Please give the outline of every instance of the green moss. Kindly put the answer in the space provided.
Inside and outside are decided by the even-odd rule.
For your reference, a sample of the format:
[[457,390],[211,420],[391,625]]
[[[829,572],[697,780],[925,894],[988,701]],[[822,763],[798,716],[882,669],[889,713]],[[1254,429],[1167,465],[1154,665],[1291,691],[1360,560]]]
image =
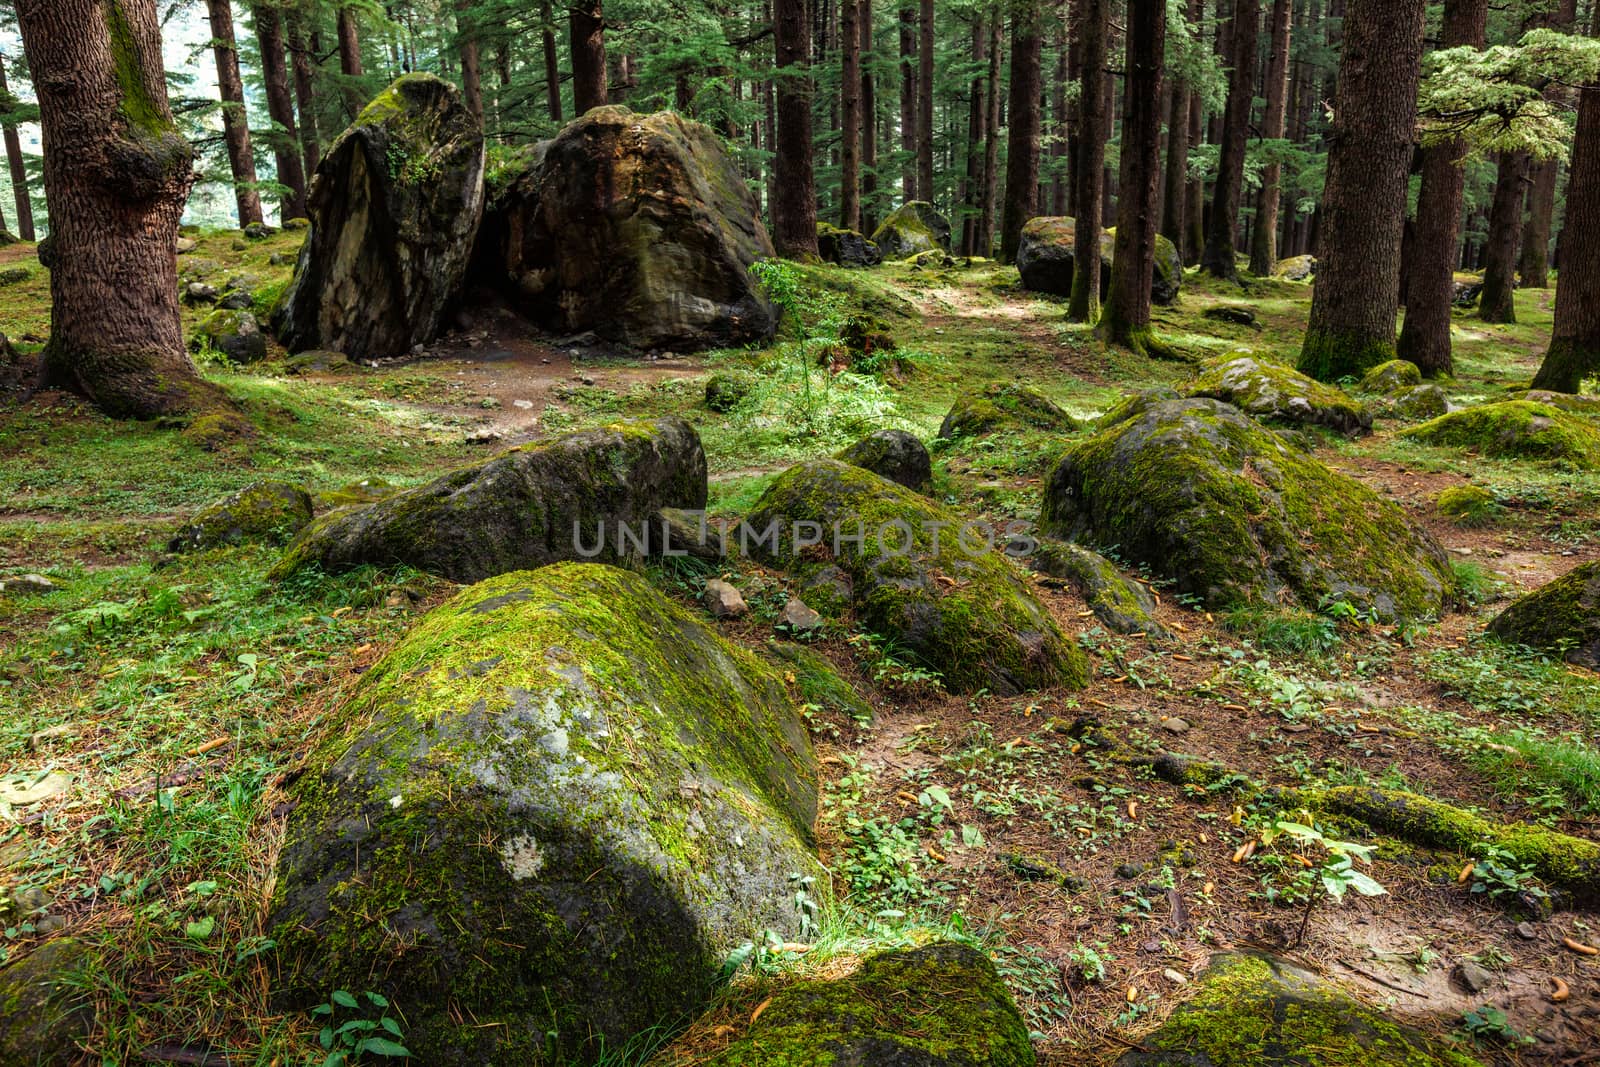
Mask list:
[[1600,561],[1578,565],[1567,573],[1515,601],[1490,624],[1490,631],[1503,641],[1542,650],[1560,652],[1570,661],[1593,667],[1600,665]]
[[152,93],[145,80],[143,58],[123,6],[123,0],[106,0],[104,12],[115,76],[120,92],[118,106],[136,136],[147,138],[163,136],[173,131],[173,125],[164,106]]
[[1361,334],[1348,334],[1335,330],[1307,329],[1298,362],[1298,371],[1322,382],[1336,382],[1344,378],[1360,379],[1371,369],[1395,359],[1395,346],[1392,338],[1386,340]]
[[310,496],[301,486],[275,481],[261,481],[253,484],[223,500],[204,509],[175,533],[168,545],[168,551],[178,552],[255,542],[283,544],[311,521],[313,508]]
[[803,702],[841,712],[859,724],[868,724],[876,717],[872,706],[853,686],[838,674],[828,660],[818,653],[793,641],[768,641],[767,652],[794,687]]
[[1077,431],[1078,423],[1072,416],[1035,389],[1020,383],[997,382],[959,396],[941,424],[939,437],[978,436],[1006,427],[1022,427],[1065,433]]
[[1481,526],[1491,521],[1504,510],[1498,503],[1492,493],[1482,487],[1473,485],[1447,487],[1439,493],[1436,499],[1436,505],[1439,511],[1458,525],[1465,527]]
[[884,219],[873,233],[871,239],[888,259],[906,259],[931,250],[949,251],[950,225],[931,204],[924,201],[912,201],[903,205]]
[[1524,399],[1476,406],[1452,412],[1406,431],[1404,437],[1429,444],[1473,449],[1487,456],[1555,461],[1582,470],[1600,470],[1600,429],[1582,416]]
[[1159,386],[1152,389],[1142,391],[1124,396],[1110,409],[1096,419],[1094,423],[1094,430],[1104,430],[1142,415],[1156,404],[1171,400],[1181,399],[1181,394],[1175,389],[1169,386]]
[[1371,416],[1362,405],[1337,388],[1320,383],[1288,367],[1252,357],[1237,357],[1212,364],[1188,387],[1188,395],[1222,400],[1257,418],[1297,425],[1319,425],[1342,433],[1355,434],[1371,430]]
[[1368,394],[1388,394],[1403,388],[1422,384],[1422,374],[1418,365],[1406,360],[1397,359],[1388,361],[1373,368],[1364,376],[1356,387],[1356,392]]
[[1101,622],[1113,631],[1124,634],[1143,633],[1155,637],[1169,637],[1169,633],[1155,618],[1155,603],[1149,592],[1137,583],[1124,577],[1109,560],[1081,546],[1055,541],[1045,541],[1032,559],[1036,570],[1071,583],[1084,598]]

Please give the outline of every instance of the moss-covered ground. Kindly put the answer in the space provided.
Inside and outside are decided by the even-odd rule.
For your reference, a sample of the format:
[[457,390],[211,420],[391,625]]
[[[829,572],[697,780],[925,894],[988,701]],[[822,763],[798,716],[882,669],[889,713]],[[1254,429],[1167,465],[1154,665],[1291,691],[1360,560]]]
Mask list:
[[[1600,839],[1600,685],[1589,671],[1486,639],[1485,624],[1515,596],[1600,556],[1600,474],[1574,466],[1401,438],[1405,424],[1380,418],[1370,438],[1308,438],[1315,455],[1397,503],[1449,550],[1464,601],[1441,618],[1390,625],[1341,611],[1201,610],[1145,574],[1173,643],[1107,633],[1065,582],[1033,579],[1037,595],[1090,660],[1089,688],[1004,696],[946,693],[937,668],[843,616],[785,671],[803,702],[823,760],[821,847],[835,884],[813,938],[752,951],[717,1010],[665,1050],[659,1033],[617,1052],[613,1062],[703,1063],[747,1028],[765,998],[791,979],[841,976],[872,951],[950,936],[985,945],[1019,1003],[1044,1063],[1106,1062],[1137,1043],[1188,994],[1214,949],[1248,942],[1310,960],[1356,995],[1489,1061],[1563,1063],[1600,1044],[1600,964],[1563,944],[1600,942],[1600,915],[1555,893],[1550,914],[1520,859],[1461,841],[1421,849],[1335,812],[1284,811],[1271,790],[1236,796],[1229,770],[1172,783],[1107,749],[1188,752],[1265,785],[1310,790],[1374,785],[1423,794],[1504,822]],[[933,447],[935,500],[963,516],[1034,520],[1043,483],[1073,435],[1020,425],[944,443],[933,436],[958,392],[996,381],[1032,386],[1087,426],[1132,389],[1185,385],[1201,360],[1242,352],[1293,364],[1310,305],[1307,284],[1253,280],[1245,293],[1188,276],[1177,307],[1155,309],[1155,330],[1182,360],[1154,360],[1107,348],[1064,318],[1064,303],[1020,292],[1009,267],[956,265],[796,269],[798,322],[773,347],[653,361],[529,336],[492,315],[459,324],[423,358],[342,373],[288,374],[281,350],[245,370],[202,359],[259,431],[253,439],[202,442],[175,429],[107,421],[67,394],[41,393],[0,412],[0,579],[41,571],[55,590],[0,600],[0,797],[65,790],[0,809],[0,955],[16,959],[67,933],[83,940],[95,960],[77,979],[97,1010],[85,1062],[134,1063],[152,1049],[211,1050],[238,1064],[321,1062],[315,1021],[269,1000],[275,957],[263,922],[289,778],[355,680],[454,587],[417,573],[373,570],[268,583],[279,549],[247,545],[167,558],[161,548],[181,520],[260,477],[299,482],[316,495],[373,475],[406,487],[503,445],[628,416],[686,415],[700,430],[710,462],[712,511],[742,516],[793,461],[826,457],[874,428],[909,428]],[[1528,387],[1550,329],[1554,292],[1519,291],[1517,326],[1488,326],[1458,311],[1452,403],[1499,402]],[[187,281],[247,276],[261,317],[286,281],[300,234],[204,233],[180,260]],[[1276,822],[1311,819],[1326,837],[1373,847],[1368,873],[1388,892],[1306,907],[1302,860],[1323,864],[1327,848],[1270,833]],[[0,251],[0,267],[28,266],[28,277],[0,289],[0,330],[27,353],[48,333],[48,276],[22,244]],[[753,608],[723,633],[763,650],[791,586],[781,571],[736,561],[722,568]],[[837,340],[851,314],[880,318],[900,343],[896,360],[848,362]],[[703,406],[704,381],[714,371],[750,371],[751,393],[726,413]],[[650,574],[668,594],[695,605],[706,571],[679,565]],[[1466,524],[1439,510],[1440,493],[1470,484],[1493,498]],[[1260,328],[1204,320],[1205,308],[1246,303]],[[1450,977],[1463,961],[1485,969],[1492,983],[1470,994]],[[1495,1042],[1485,1004],[1534,1043]],[[829,665],[865,702],[841,698]],[[207,309],[184,309],[191,330]]]

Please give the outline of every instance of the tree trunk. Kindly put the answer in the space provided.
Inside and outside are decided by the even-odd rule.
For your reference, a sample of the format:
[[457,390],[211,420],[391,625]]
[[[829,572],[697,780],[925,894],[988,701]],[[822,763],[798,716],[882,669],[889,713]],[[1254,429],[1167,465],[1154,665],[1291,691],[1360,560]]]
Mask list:
[[304,162],[304,173],[308,182],[315,173],[320,161],[320,134],[316,106],[313,60],[305,39],[300,14],[292,8],[285,13],[297,108],[299,113],[299,136]]
[[1160,173],[1161,85],[1164,61],[1166,0],[1128,0],[1125,81],[1117,223],[1110,288],[1099,332],[1105,340],[1146,354],[1150,347],[1151,295],[1157,225],[1157,187]]
[[1498,158],[1498,173],[1491,204],[1483,286],[1479,306],[1479,316],[1484,322],[1503,324],[1516,322],[1514,299],[1516,258],[1519,250],[1528,156],[1522,153],[1503,153]]
[[1310,319],[1299,361],[1300,370],[1325,382],[1360,375],[1378,363],[1394,358],[1401,244],[1415,134],[1417,94],[1424,27],[1425,0],[1348,0],[1345,6],[1342,52],[1338,72],[1338,95],[1328,136],[1329,150],[1325,188],[1320,209],[1321,245]]
[[859,46],[862,59],[861,90],[863,189],[861,229],[863,233],[870,234],[876,227],[876,207],[878,183],[877,120],[876,86],[872,68],[874,54],[873,12],[871,0],[859,0],[860,41]]
[[569,9],[569,29],[575,116],[581,116],[594,107],[604,106],[608,101],[606,56],[603,33],[604,23],[601,0],[576,0]]
[[[1204,215],[1205,190],[1203,180],[1191,177],[1186,183],[1183,238],[1178,244],[1185,266],[1197,266],[1203,251],[1205,238]],[[1188,132],[1188,145],[1191,150],[1202,145],[1205,129],[1204,101],[1198,91],[1189,93]],[[1189,0],[1189,22],[1198,28],[1205,15],[1204,0]]]
[[[1453,374],[1451,327],[1454,298],[1454,275],[1459,256],[1459,241],[1465,182],[1463,164],[1465,146],[1459,141],[1423,148],[1422,176],[1410,258],[1407,265],[1405,314],[1396,354],[1416,364],[1428,378]],[[1484,46],[1488,0],[1452,0],[1446,5],[1441,47]]]
[[79,391],[110,416],[144,418],[221,410],[226,404],[218,391],[199,377],[185,350],[179,314],[175,244],[178,223],[193,179],[193,149],[178,132],[169,109],[156,0],[18,0],[15,8],[39,105],[44,141],[44,176],[52,233],[41,247],[50,275],[52,301],[51,336],[44,353],[46,380]]
[[[1527,194],[1527,217],[1523,228],[1519,267],[1522,288],[1549,289],[1549,250],[1559,173],[1559,160],[1550,159],[1532,163],[1531,183]],[[1567,33],[1572,32],[1576,22],[1576,0],[1561,0],[1555,10],[1533,20],[1534,24]],[[1570,92],[1564,87],[1554,87],[1546,91],[1546,96],[1559,106],[1571,106]]]
[[[1070,321],[1092,323],[1098,318],[1099,305],[1100,255],[1099,246],[1103,191],[1102,178],[1108,124],[1104,96],[1107,59],[1107,19],[1106,0],[1076,0],[1080,9],[1079,24],[1081,64],[1078,121],[1079,156],[1074,171],[1076,218],[1074,268],[1068,315]],[[1093,264],[1091,269],[1078,269],[1084,264]]]
[[554,30],[553,16],[549,0],[541,2],[541,36],[546,86],[547,113],[551,121],[557,124],[562,123],[562,105],[557,47]]
[[[25,241],[34,241],[36,236],[26,170],[16,124],[7,122],[2,126],[10,177],[12,182],[18,222],[18,236]],[[9,95],[4,66],[4,57],[0,55],[0,97]]]
[[351,6],[340,6],[337,17],[338,45],[343,79],[343,95],[351,121],[360,113],[367,101],[359,80],[364,76],[355,7]]
[[[986,135],[985,127],[984,70],[981,66],[975,70],[969,89],[969,114],[966,165],[962,202],[968,213],[962,224],[961,252],[967,256],[980,255],[977,244],[979,225],[978,212],[982,197],[984,143]],[[972,35],[972,60],[978,64],[985,64],[987,57],[985,49],[987,41],[983,9],[979,9],[973,14]]]
[[1186,208],[1189,186],[1187,175],[1188,171],[1190,92],[1186,84],[1173,77],[1169,105],[1167,153],[1161,231],[1182,254],[1186,229]]
[[1055,19],[1055,42],[1057,57],[1052,93],[1053,138],[1050,148],[1052,163],[1051,198],[1049,214],[1060,216],[1068,215],[1068,169],[1065,164],[1071,124],[1068,108],[1069,56],[1070,51],[1067,38],[1067,0],[1060,0],[1060,13]]
[[805,0],[773,0],[775,57],[777,142],[773,210],[775,248],[781,256],[796,259],[815,260],[818,256],[812,149],[812,87],[809,71],[810,42]]
[[234,186],[239,227],[263,221],[237,52],[230,0],[206,0],[218,77],[224,138]]
[[[1265,140],[1281,140],[1285,134],[1291,27],[1293,11],[1291,0],[1274,0],[1271,28],[1271,50],[1266,79],[1266,100],[1262,135]],[[1251,245],[1250,271],[1260,277],[1270,276],[1276,271],[1278,223],[1281,195],[1282,165],[1274,160],[1264,168],[1259,203]]]
[[917,183],[919,199],[931,201],[934,197],[933,170],[933,155],[934,105],[933,100],[934,44],[934,0],[920,0],[920,38],[918,82]]
[[976,239],[979,256],[993,256],[994,236],[995,202],[998,188],[998,138],[1001,108],[1000,84],[1003,47],[1004,8],[997,2],[991,5],[989,32],[989,68],[985,89],[985,105],[986,109],[983,182]]
[[916,11],[903,7],[899,12],[900,53],[901,61],[901,111],[900,126],[901,148],[904,159],[902,179],[902,202],[919,199],[917,184],[917,128],[918,124]]
[[859,230],[861,226],[860,195],[861,86],[860,69],[860,33],[858,0],[841,0],[841,75],[840,224],[844,229]]
[[1235,245],[1242,194],[1245,157],[1254,90],[1260,0],[1235,0],[1231,25],[1231,72],[1222,128],[1221,152],[1206,245],[1201,262],[1202,268],[1218,278],[1238,281]]
[[277,171],[277,182],[287,190],[280,196],[280,220],[306,217],[306,176],[303,170],[293,104],[290,92],[281,14],[272,3],[257,3],[253,9],[256,34],[261,58],[262,75],[269,114],[275,126],[270,139]]
[[1009,117],[1008,153],[1001,239],[1001,261],[1007,263],[1014,262],[1023,226],[1034,214],[1038,184],[1041,87],[1041,63],[1042,41],[1038,0],[1018,0],[1013,4],[1011,74],[1008,109]]
[[461,88],[464,105],[480,127],[484,126],[484,108],[481,79],[481,59],[478,32],[470,13],[473,0],[457,0],[456,11],[457,40],[461,66]]

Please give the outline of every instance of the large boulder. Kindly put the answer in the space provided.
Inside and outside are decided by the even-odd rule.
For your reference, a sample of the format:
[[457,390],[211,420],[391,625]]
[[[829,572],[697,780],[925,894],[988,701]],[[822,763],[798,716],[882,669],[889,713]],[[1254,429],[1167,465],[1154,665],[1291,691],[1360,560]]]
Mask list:
[[[1023,227],[1016,257],[1016,262],[1023,288],[1060,296],[1070,296],[1073,280],[1076,246],[1076,221],[1068,217],[1039,216],[1029,220]],[[1115,238],[1103,230],[1100,241],[1100,290],[1103,294],[1109,289]]]
[[1517,400],[1479,405],[1454,411],[1405,431],[1403,437],[1429,444],[1465,448],[1493,457],[1556,461],[1562,465],[1585,470],[1600,469],[1600,429],[1588,417],[1527,400]]
[[1156,604],[1152,595],[1143,585],[1122,575],[1109,559],[1080,545],[1048,539],[1040,544],[1031,564],[1041,573],[1070,584],[1084,599],[1099,621],[1111,631],[1122,634],[1143,634],[1157,638],[1168,638],[1172,635],[1156,618]]
[[821,874],[810,847],[817,800],[814,757],[803,720],[777,673],[656,591],[642,575],[600,565],[568,563],[495,577],[465,590],[431,613],[365,676],[295,785],[267,925],[285,969],[279,992],[286,1005],[314,1004],[335,987],[381,991],[407,1019],[406,1044],[416,1062],[448,1067],[494,1063],[548,1065],[590,1061],[653,1026],[699,1011],[713,994],[719,966],[731,949],[769,929],[792,939],[801,933],[797,878]]
[[871,471],[888,480],[919,493],[927,493],[931,487],[932,475],[931,457],[925,445],[914,435],[902,430],[888,429],[877,431],[838,453],[835,458],[852,465]]
[[941,424],[938,437],[978,436],[1006,428],[1029,429],[1066,433],[1074,432],[1079,425],[1071,415],[1034,388],[1018,383],[1002,382],[959,394]]
[[1436,418],[1449,412],[1450,404],[1448,397],[1439,385],[1429,383],[1402,388],[1388,395],[1367,401],[1368,409],[1381,416],[1410,421],[1418,421]]
[[253,314],[247,310],[228,308],[213,310],[202,322],[191,339],[190,347],[196,351],[210,350],[221,354],[233,363],[248,364],[262,361],[268,353],[266,338]]
[[46,942],[19,959],[0,965],[0,1067],[62,1067],[79,1062],[79,1043],[90,1035],[95,1015],[84,977],[94,966],[93,954],[84,942],[68,936]]
[[458,294],[483,209],[484,142],[481,129],[452,86],[429,74],[407,74],[375,98],[329,148],[317,168],[307,205],[311,224],[290,285],[271,322],[278,337],[291,352],[313,349],[337,350],[358,359],[393,358],[435,338],[444,309]]
[[1422,372],[1416,364],[1406,360],[1394,359],[1380,364],[1374,367],[1364,375],[1356,387],[1356,392],[1364,394],[1390,394],[1402,389],[1422,384]]
[[1280,958],[1241,953],[1216,955],[1191,995],[1157,1030],[1142,1037],[1138,1050],[1124,1053],[1116,1067],[1342,1067],[1359,1064],[1365,1067],[1479,1067],[1479,1062],[1456,1051],[1443,1042],[1359,1002],[1316,975]]
[[1274,277],[1280,280],[1295,282],[1309,282],[1313,280],[1317,269],[1317,259],[1310,255],[1301,255],[1279,260],[1276,265]]
[[909,201],[885,218],[871,236],[871,240],[878,248],[883,259],[892,260],[908,259],[923,253],[936,250],[948,253],[950,249],[951,227],[948,220],[926,201]]
[[168,542],[168,551],[175,553],[248,543],[282,544],[288,541],[312,521],[314,509],[311,495],[299,485],[280,481],[265,480],[256,482],[200,511],[188,522],[179,527]]
[[712,129],[669,112],[638,115],[619,105],[591,109],[530,155],[501,181],[484,223],[476,256],[478,273],[485,282],[499,286],[517,309],[551,330],[569,333],[592,331],[604,339],[641,349],[695,350],[764,341],[773,334],[777,315],[748,270],[752,264],[775,254],[752,193]]
[[906,653],[940,673],[951,691],[969,691],[984,687],[1003,695],[1058,684],[1081,688],[1088,676],[1085,657],[1038,601],[1005,556],[1006,533],[965,521],[951,510],[868,471],[834,460],[803,463],[784,472],[768,487],[741,531],[741,549],[794,572],[806,602],[830,615],[852,609],[865,628],[892,639]]
[[1213,609],[1248,603],[1277,607],[1293,602],[1315,611],[1329,600],[1343,600],[1386,619],[1436,616],[1453,593],[1453,576],[1444,551],[1431,536],[1413,526],[1400,508],[1350,477],[1334,471],[1230,405],[1208,398],[1160,402],[1072,447],[1054,471],[1044,493],[1041,520],[1047,535],[1115,548],[1122,558],[1173,580],[1178,591],[1196,596]]
[[1526,400],[1567,411],[1589,415],[1600,415],[1600,396],[1552,392],[1547,390],[1530,390],[1512,398]]
[[653,518],[661,507],[703,509],[707,498],[706,459],[698,435],[688,423],[675,417],[648,423],[627,423],[569,434],[547,442],[520,447],[364,506],[342,508],[316,519],[289,548],[273,573],[281,577],[310,564],[332,573],[365,564],[406,564],[462,583],[564,560],[588,558],[609,562],[649,555],[648,531],[656,528]]
[[1537,649],[1560,652],[1567,661],[1600,670],[1600,560],[1580,565],[1562,576],[1514,601],[1491,622],[1489,630],[1501,640]]
[[857,231],[839,227],[820,221],[817,228],[818,247],[820,258],[825,262],[843,266],[866,267],[874,266],[882,262],[883,256],[876,244]]
[[826,1067],[1032,1067],[1036,1061],[1027,1029],[993,963],[973,947],[953,942],[938,942],[914,949],[883,952],[865,959],[857,971],[843,978],[797,982],[774,995],[748,1030],[706,1061],[706,1067]]
[[1373,418],[1363,406],[1336,387],[1322,384],[1291,368],[1256,357],[1243,356],[1210,364],[1187,389],[1188,395],[1221,400],[1257,418],[1294,425],[1314,425],[1351,435],[1370,432]]

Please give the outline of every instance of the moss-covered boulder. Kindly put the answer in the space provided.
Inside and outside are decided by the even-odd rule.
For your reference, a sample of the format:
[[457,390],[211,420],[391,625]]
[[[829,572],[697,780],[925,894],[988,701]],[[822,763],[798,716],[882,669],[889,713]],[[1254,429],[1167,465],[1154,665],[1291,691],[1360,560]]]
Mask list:
[[756,382],[752,375],[736,372],[720,372],[712,375],[707,379],[704,391],[704,401],[707,408],[720,413],[732,412],[754,389]]
[[452,86],[431,74],[405,74],[371,102],[327,150],[318,166],[308,201],[310,227],[290,285],[272,317],[274,331],[291,353],[312,349],[336,350],[356,359],[393,358],[435,338],[445,307],[458,296],[482,213],[484,156],[483,132]]
[[266,338],[253,314],[247,310],[219,308],[208,315],[197,328],[190,341],[190,347],[197,352],[207,350],[221,354],[233,363],[248,364],[262,361],[267,355]]
[[924,201],[911,201],[902,205],[883,220],[871,236],[871,241],[876,245],[885,260],[899,260],[911,258],[921,253],[937,250],[948,253],[950,249],[951,229],[949,221],[935,209],[932,204]]
[[1447,488],[1441,491],[1436,498],[1436,505],[1440,513],[1459,525],[1468,527],[1485,525],[1499,514],[1503,509],[1492,492],[1480,486],[1472,485],[1462,485]]
[[942,438],[979,436],[1006,428],[1022,428],[1067,433],[1078,430],[1078,422],[1068,413],[1035,389],[1019,383],[992,383],[980,389],[960,394],[942,422],[938,435]]
[[365,676],[295,785],[267,925],[284,968],[278,990],[285,1005],[308,1006],[336,988],[380,990],[407,1019],[406,1043],[416,1062],[449,1067],[495,1063],[542,1065],[589,1061],[650,1027],[682,1021],[708,1004],[725,953],[768,928],[793,939],[801,933],[792,877],[820,874],[810,848],[817,799],[813,755],[803,721],[776,672],[655,591],[642,575],[599,565],[571,563],[504,575],[473,586],[432,612]]
[[940,942],[914,949],[884,952],[864,960],[857,971],[843,978],[796,983],[777,992],[748,1030],[705,1062],[705,1067],[1030,1067],[1036,1063],[1027,1028],[993,964],[977,950],[963,944]]
[[[1030,219],[1023,227],[1016,257],[1016,263],[1023,288],[1059,296],[1069,296],[1071,292],[1076,252],[1076,221],[1068,217],[1041,216]],[[1109,288],[1115,237],[1103,230],[1100,241],[1101,293]]]
[[592,331],[605,339],[639,349],[701,350],[767,340],[776,326],[776,314],[748,268],[775,253],[752,192],[713,129],[670,112],[637,114],[620,105],[588,110],[502,180],[487,213],[475,257],[475,276],[498,289],[513,307],[551,330],[569,333]]
[[1176,246],[1165,236],[1158,234],[1156,240],[1151,294],[1153,303],[1163,306],[1169,306],[1176,303],[1181,293],[1183,274],[1182,256]]
[[314,495],[314,504],[319,511],[355,505],[370,504],[391,495],[397,491],[397,486],[382,477],[369,476]]
[[1370,432],[1373,418],[1363,406],[1336,387],[1322,384],[1291,368],[1256,357],[1245,356],[1220,361],[1207,367],[1187,389],[1188,395],[1220,400],[1256,418],[1298,426],[1313,425],[1352,435]]
[[1314,278],[1317,267],[1316,257],[1309,255],[1302,255],[1279,260],[1273,276],[1279,280],[1294,282],[1309,282]]
[[915,436],[903,430],[888,429],[877,431],[837,454],[835,458],[847,463],[870,471],[890,481],[919,493],[925,493],[931,488],[932,478],[931,458],[925,445]]
[[1194,993],[1156,1031],[1141,1038],[1141,1050],[1127,1052],[1117,1062],[1117,1067],[1354,1067],[1479,1067],[1478,1062],[1418,1030],[1399,1023],[1347,995],[1314,974],[1278,958],[1252,954],[1218,954],[1201,977]]
[[168,551],[181,552],[248,543],[284,544],[312,521],[314,508],[311,496],[301,486],[279,481],[259,481],[203,509],[175,532],[168,544]]
[[1559,393],[1543,390],[1529,390],[1515,398],[1537,403],[1571,412],[1589,415],[1600,415],[1600,396]]
[[1444,551],[1431,536],[1413,526],[1400,508],[1353,479],[1332,470],[1237,409],[1214,399],[1164,401],[1071,447],[1053,473],[1043,494],[1042,528],[1053,537],[1116,548],[1121,558],[1174,580],[1177,590],[1198,597],[1213,609],[1248,603],[1277,607],[1293,602],[1315,611],[1328,600],[1342,600],[1386,618],[1421,618],[1439,613],[1453,592],[1453,576]]
[[1420,385],[1422,381],[1422,373],[1417,365],[1407,360],[1395,359],[1376,365],[1361,379],[1356,389],[1359,394],[1389,394],[1408,387]]
[[1554,461],[1569,467],[1586,470],[1600,469],[1600,428],[1586,417],[1530,401],[1518,400],[1473,406],[1452,412],[1405,431],[1404,437],[1429,444],[1465,448],[1493,457]]
[[[746,523],[744,551],[794,572],[813,607],[833,615],[850,608],[866,629],[892,639],[904,652],[940,673],[949,689],[966,692],[983,687],[1006,694],[1058,684],[1080,687],[1086,682],[1086,659],[1034,596],[1005,554],[1005,532],[965,521],[951,510],[863,469],[833,460],[804,463],[781,474],[766,490]],[[838,593],[823,597],[824,586]]]
[[1182,394],[1172,386],[1160,385],[1125,396],[1094,421],[1095,430],[1104,430],[1141,415],[1155,405],[1168,401],[1182,399]]
[[1579,566],[1558,578],[1516,600],[1492,621],[1488,630],[1502,640],[1536,649],[1558,652],[1568,661],[1600,670],[1600,562],[1590,562]]
[[818,248],[820,257],[824,262],[851,267],[872,267],[882,262],[884,256],[876,244],[857,231],[838,227],[825,222],[819,222],[817,229]]
[[279,578],[311,564],[333,573],[365,564],[404,564],[464,583],[557,561],[590,558],[610,563],[649,555],[653,516],[663,507],[703,509],[707,498],[706,458],[696,431],[682,419],[667,418],[647,423],[620,423],[514,449],[364,506],[342,508],[316,519],[290,547],[273,572]]
[[1450,404],[1448,397],[1438,385],[1429,383],[1402,388],[1388,395],[1368,401],[1368,408],[1377,414],[1385,417],[1408,421],[1424,420],[1436,418],[1449,412]]
[[1141,633],[1158,638],[1167,638],[1172,635],[1155,617],[1156,605],[1151,593],[1141,584],[1123,576],[1110,560],[1080,545],[1048,539],[1039,545],[1032,562],[1037,571],[1068,583],[1082,596],[1101,623],[1114,632],[1125,634]]
[[88,1036],[93,1022],[93,1010],[81,975],[91,962],[90,951],[83,942],[72,938],[57,938],[0,967],[0,1067],[65,1067],[79,1062],[79,1043]]

